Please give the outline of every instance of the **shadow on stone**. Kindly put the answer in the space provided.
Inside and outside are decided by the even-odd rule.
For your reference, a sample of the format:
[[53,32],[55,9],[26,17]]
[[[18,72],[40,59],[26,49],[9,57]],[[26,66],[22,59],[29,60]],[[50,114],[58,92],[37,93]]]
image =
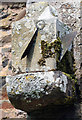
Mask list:
[[[80,115],[78,115],[76,105],[69,105],[71,106],[67,105],[64,106],[62,105],[58,106],[50,106],[46,107],[43,109],[35,111],[29,114],[30,117],[31,115],[30,119],[28,116],[27,119],[28,120],[81,120]],[[79,108],[79,105],[78,106]]]

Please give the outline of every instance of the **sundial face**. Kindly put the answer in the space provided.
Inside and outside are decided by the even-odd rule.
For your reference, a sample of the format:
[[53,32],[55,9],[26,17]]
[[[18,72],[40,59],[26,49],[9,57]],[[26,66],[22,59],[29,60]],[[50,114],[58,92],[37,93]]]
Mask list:
[[[67,49],[70,45],[74,37],[74,35],[73,34],[70,38],[69,36],[71,35],[67,35],[67,42],[69,42],[69,44],[66,44],[66,35],[64,38],[63,33],[67,31],[67,30],[63,25],[63,23],[58,22],[57,17],[57,12],[56,14],[54,5],[53,8],[49,3],[45,2],[41,2],[39,3],[35,3],[27,5],[29,6],[26,12],[26,16],[22,19],[13,23],[13,27],[12,44],[12,59],[13,67],[16,69],[21,68],[19,69],[23,72],[26,72],[26,70],[31,71],[38,71],[51,70],[55,70],[56,68],[56,57],[54,41],[58,40],[57,39],[58,30],[62,34],[59,36],[62,42],[63,48],[63,50],[61,58],[63,57]],[[70,34],[70,31],[69,32]]]
[[75,37],[77,32],[72,32],[66,35],[61,38],[62,44],[62,50],[60,60],[62,59],[66,52],[69,48],[72,43],[72,41],[73,41]]
[[[60,60],[62,59],[66,52],[69,48],[72,43],[72,42],[74,39],[77,33],[76,31],[74,32],[65,24],[63,23],[57,19],[56,24],[56,31],[59,32],[59,36],[61,40],[62,43],[61,48],[62,46],[61,50],[62,49],[61,53]],[[58,33],[57,32],[57,34],[58,34]]]

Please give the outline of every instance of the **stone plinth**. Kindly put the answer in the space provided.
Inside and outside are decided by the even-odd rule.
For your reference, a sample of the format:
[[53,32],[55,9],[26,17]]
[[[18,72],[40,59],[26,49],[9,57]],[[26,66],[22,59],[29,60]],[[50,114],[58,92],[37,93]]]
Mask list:
[[15,108],[20,109],[28,113],[30,113],[39,109],[39,110],[48,106],[53,105],[61,105],[70,104],[72,103],[73,93],[73,87],[72,80],[70,79],[65,75],[62,72],[58,71],[51,71],[47,72],[43,72],[29,73],[21,74],[13,76],[8,76],[6,80],[7,84],[7,90],[8,96],[11,102],[14,106]]

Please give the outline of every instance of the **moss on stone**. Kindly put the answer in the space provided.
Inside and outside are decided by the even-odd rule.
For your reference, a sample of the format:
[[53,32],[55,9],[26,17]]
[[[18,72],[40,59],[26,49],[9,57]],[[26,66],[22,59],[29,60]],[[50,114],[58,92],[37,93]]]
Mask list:
[[[62,60],[58,62],[57,63],[57,69],[63,72],[68,78],[69,79],[71,80],[72,84],[72,92],[74,98],[76,90],[75,84],[77,84],[77,80],[75,72],[76,72],[76,67],[74,58],[73,53],[73,49],[72,47],[71,51],[67,51]],[[71,60],[72,60],[72,61],[71,62]],[[69,101],[69,100],[68,99],[68,101]]]
[[[55,53],[59,54],[61,49],[61,42],[59,37],[56,38],[58,39],[53,42],[49,43],[46,41],[42,40],[41,43],[41,47],[42,53],[41,53],[43,57],[43,58],[54,57],[56,57],[54,55]],[[52,53],[51,49],[54,48],[54,51]]]
[[45,60],[46,59],[43,58],[39,59],[38,63],[40,66],[44,66],[45,64]]
[[[55,58],[56,55],[56,59],[58,62],[60,57],[61,51],[61,41],[59,37],[58,36],[56,40],[53,41],[55,42],[50,42],[50,43],[47,41],[42,40],[41,43],[41,47],[42,53],[41,51],[42,57],[38,62],[41,67],[41,65],[45,65],[44,62],[45,64],[45,59],[51,57],[51,58]],[[52,50],[53,48],[53,52]]]
[[73,97],[69,96],[68,95],[65,99],[64,104],[73,104],[74,102],[74,101]]

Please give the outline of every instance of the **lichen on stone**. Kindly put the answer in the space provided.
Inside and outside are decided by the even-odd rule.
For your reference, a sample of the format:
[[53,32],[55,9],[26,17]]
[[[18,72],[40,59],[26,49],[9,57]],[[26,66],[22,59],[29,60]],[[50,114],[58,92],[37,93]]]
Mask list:
[[46,59],[43,58],[39,59],[38,63],[40,66],[44,66],[46,61],[44,60]]
[[56,55],[56,60],[59,61],[61,53],[61,41],[59,37],[58,36],[56,40],[53,41],[55,42],[49,42],[51,43],[47,42],[49,41],[41,40],[41,49],[42,53],[41,51],[42,57],[41,59],[39,59],[38,63],[40,66],[45,65],[45,59],[51,57],[51,58],[55,58]]

